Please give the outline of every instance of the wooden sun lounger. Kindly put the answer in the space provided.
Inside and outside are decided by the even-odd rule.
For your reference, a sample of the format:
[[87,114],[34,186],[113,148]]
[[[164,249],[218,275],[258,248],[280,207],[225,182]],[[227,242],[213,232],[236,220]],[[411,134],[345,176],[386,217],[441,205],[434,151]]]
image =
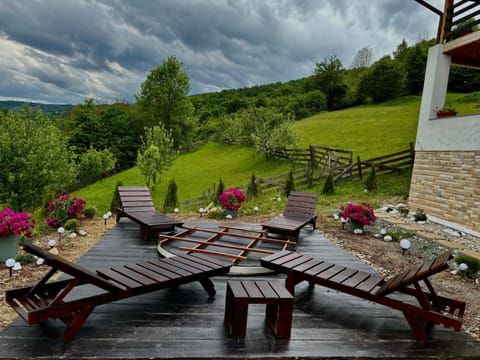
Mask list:
[[266,223],[262,224],[262,228],[266,230],[270,233],[282,235],[297,240],[301,229],[308,224],[311,224],[315,230],[317,217],[315,214],[316,203],[318,195],[314,193],[292,191],[289,196],[287,202],[286,207],[282,215],[278,216]]
[[[379,275],[365,272],[313,258],[307,255],[289,251],[282,251],[261,259],[261,265],[267,268],[287,274],[286,287],[293,295],[295,285],[305,280],[312,286],[316,284],[368,300],[402,311],[418,342],[425,343],[434,324],[439,324],[460,331],[466,306],[464,302],[437,295],[428,278],[432,275],[448,268],[448,260],[452,257],[450,253],[446,253],[432,260],[413,267],[387,280]],[[394,293],[406,294],[412,296],[412,302],[406,302],[398,300],[393,297]],[[426,285],[426,289],[420,285],[420,280]]]
[[[65,341],[71,341],[96,306],[162,289],[173,287],[190,282],[199,281],[211,298],[215,295],[215,289],[210,277],[228,273],[231,265],[201,254],[184,255],[168,258],[121,265],[98,270],[94,273],[59,256],[54,255],[34,245],[26,244],[23,248],[30,253],[45,259],[45,264],[50,266],[51,270],[34,286],[30,286],[13,289],[6,292],[6,301],[29,325],[46,322],[49,318],[62,320],[67,326],[64,336]],[[68,296],[73,290],[85,285],[91,285],[98,288],[98,294],[91,296],[91,291],[87,291],[89,295],[82,297]],[[61,271],[71,276],[68,280],[48,281],[57,271]]]
[[150,233],[155,232],[174,231],[176,226],[182,226],[183,222],[177,220],[169,217],[156,211],[148,187],[144,186],[118,186],[117,190],[118,190],[122,208],[117,209],[116,221],[119,222],[120,218],[126,217],[140,225],[143,238],[146,239]]

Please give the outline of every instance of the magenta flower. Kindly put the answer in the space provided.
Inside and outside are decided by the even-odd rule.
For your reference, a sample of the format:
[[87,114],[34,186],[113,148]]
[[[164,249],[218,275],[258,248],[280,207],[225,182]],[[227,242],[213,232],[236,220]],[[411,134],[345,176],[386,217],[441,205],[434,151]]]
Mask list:
[[343,205],[340,207],[341,213],[341,217],[353,223],[361,225],[369,225],[373,224],[376,220],[376,216],[375,216],[373,208],[369,204],[365,202],[361,202],[360,205],[356,205],[349,202],[347,205]]
[[11,234],[22,235],[28,238],[32,237],[31,230],[35,225],[35,221],[28,213],[22,212],[15,212],[9,208],[5,208],[4,211],[0,211],[0,233],[4,238]]
[[219,196],[219,200],[221,204],[224,209],[229,209],[233,211],[238,211],[244,201],[248,200],[244,193],[240,190],[235,188],[228,188]]
[[82,220],[86,202],[84,199],[75,196],[65,195],[60,195],[50,202],[48,209],[49,209],[49,213],[44,221],[50,226],[57,227],[64,225],[68,219],[75,219]]

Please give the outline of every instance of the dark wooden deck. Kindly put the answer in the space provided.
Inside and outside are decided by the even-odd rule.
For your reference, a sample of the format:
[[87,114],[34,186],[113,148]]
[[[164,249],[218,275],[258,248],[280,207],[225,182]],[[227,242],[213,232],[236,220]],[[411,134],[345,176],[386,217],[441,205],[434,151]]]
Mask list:
[[[21,319],[17,319],[0,334],[0,358],[19,359],[35,358],[52,359],[66,358],[71,359],[132,359],[170,359],[177,358],[190,359],[253,358],[258,359],[331,358],[381,359],[385,358],[408,359],[480,359],[480,343],[465,333],[436,326],[432,333],[432,340],[425,347],[416,343],[409,327],[400,312],[341,293],[319,287],[309,290],[306,284],[297,286],[291,340],[276,339],[264,322],[264,305],[250,305],[246,339],[239,340],[228,337],[223,322],[226,282],[231,276],[213,278],[217,292],[215,299],[210,300],[199,283],[187,284],[174,289],[168,289],[100,306],[89,317],[72,342],[65,344],[62,338],[65,325],[57,321],[50,321],[43,325],[28,326]],[[103,267],[107,264],[116,264],[158,257],[155,242],[143,240],[136,224],[123,218],[120,223],[107,233],[78,263],[92,269]],[[338,263],[368,271],[372,271],[369,267],[319,234],[306,228],[301,232],[298,250]],[[249,277],[253,279],[284,278],[281,274]],[[212,223],[201,223],[202,227],[217,227]]]

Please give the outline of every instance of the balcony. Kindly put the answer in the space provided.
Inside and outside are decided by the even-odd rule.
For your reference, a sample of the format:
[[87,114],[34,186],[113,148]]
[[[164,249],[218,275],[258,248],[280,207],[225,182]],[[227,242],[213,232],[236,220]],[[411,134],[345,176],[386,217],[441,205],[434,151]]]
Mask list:
[[446,0],[445,5],[445,10],[441,20],[439,32],[439,42],[444,44],[443,53],[451,56],[452,63],[463,66],[476,68],[480,68],[480,0],[462,0],[458,1],[450,0]]

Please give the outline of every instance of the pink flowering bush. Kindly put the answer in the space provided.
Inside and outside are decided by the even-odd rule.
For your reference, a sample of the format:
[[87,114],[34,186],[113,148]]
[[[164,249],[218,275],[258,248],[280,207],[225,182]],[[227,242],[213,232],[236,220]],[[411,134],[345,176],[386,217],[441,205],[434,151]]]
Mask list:
[[376,220],[376,216],[374,214],[374,210],[369,204],[365,202],[361,202],[360,205],[356,205],[349,202],[347,205],[342,205],[340,208],[341,212],[340,216],[352,223],[360,225],[369,225],[373,224]]
[[0,212],[0,233],[2,237],[6,237],[12,234],[18,235],[22,235],[28,238],[32,238],[31,230],[35,225],[35,221],[28,213],[22,212],[15,212],[9,208],[5,208],[4,210]]
[[242,203],[247,200],[247,198],[244,193],[240,190],[235,188],[228,188],[222,192],[222,193],[218,198],[221,204],[222,208],[227,209],[234,211],[238,211]]
[[86,203],[84,199],[75,196],[65,195],[60,195],[49,203],[48,212],[49,212],[45,220],[47,224],[51,226],[58,227],[64,225],[67,220],[72,219],[82,220],[85,209],[85,205]]

